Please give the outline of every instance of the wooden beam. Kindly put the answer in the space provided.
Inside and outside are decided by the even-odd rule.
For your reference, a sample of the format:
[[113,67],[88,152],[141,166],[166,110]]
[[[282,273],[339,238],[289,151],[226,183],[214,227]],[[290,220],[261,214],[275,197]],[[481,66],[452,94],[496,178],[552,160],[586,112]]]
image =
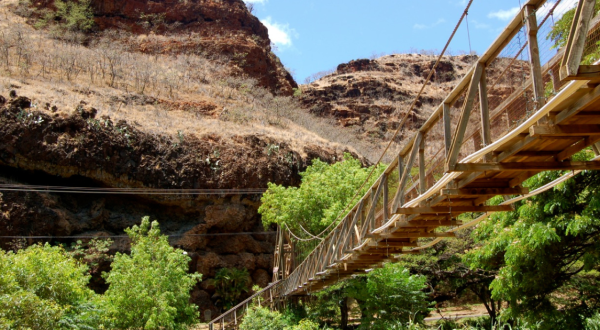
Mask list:
[[585,137],[557,154],[556,159],[558,160],[562,160],[566,159],[570,157],[581,150],[594,144],[600,140],[600,136],[588,136],[590,137]]
[[560,76],[561,80],[577,75],[579,67],[583,54],[590,22],[594,14],[595,0],[579,0],[578,4],[571,27],[568,38],[566,48],[560,70]]
[[368,245],[371,247],[375,247],[375,246],[383,248],[388,247],[418,247],[419,245],[418,243],[414,242],[389,242],[381,241],[379,242],[370,242]]
[[421,141],[423,137],[423,132],[418,132],[414,141],[412,149],[407,164],[406,164],[399,183],[398,189],[394,198],[395,204],[398,208],[402,205],[401,201],[403,201],[404,191],[405,186],[410,175],[410,171],[413,165],[418,152]]
[[569,161],[555,162],[552,161],[548,162],[517,162],[499,163],[495,162],[491,163],[457,163],[454,169],[454,172],[483,172],[506,171],[539,171],[562,170],[600,170],[600,162],[591,161],[573,162]]
[[496,206],[457,206],[451,207],[447,206],[441,207],[427,207],[405,208],[399,208],[396,213],[399,214],[416,214],[431,213],[435,214],[440,213],[454,213],[477,212],[488,212],[509,211],[513,210],[513,205],[498,205]]
[[579,97],[576,102],[566,109],[557,114],[554,120],[554,124],[559,124],[594,103],[600,96],[600,86],[597,86],[591,91]]
[[380,235],[380,237],[389,238],[428,238],[432,237],[436,238],[443,237],[456,237],[455,233],[451,232],[428,233],[412,233],[394,232],[396,233],[392,233],[384,235]]
[[539,53],[538,38],[537,39],[538,31],[538,27],[536,15],[536,7],[531,5],[525,5],[524,12],[528,34],[528,46],[531,69],[531,75],[533,83],[534,98],[534,102],[536,105],[536,109],[540,109],[545,103],[545,88],[543,80]]
[[[481,134],[484,147],[490,145],[492,142],[490,126],[489,107],[488,103],[487,88],[487,76],[485,68],[484,68],[480,79],[479,86],[480,107],[481,127]],[[484,159],[489,162],[489,156],[485,154]]]
[[450,110],[451,110],[451,106],[447,103],[443,103],[443,119],[444,135],[445,157],[447,158],[448,156],[452,141]]
[[475,97],[479,84],[484,66],[478,62],[471,81],[467,95],[466,101],[453,137],[451,146],[446,161],[446,166],[448,169],[452,169],[456,163],[463,141],[465,133],[469,120]]
[[384,220],[383,218],[383,223],[387,222],[389,218],[389,199],[388,192],[389,194],[388,187],[388,174],[384,172],[382,181],[383,187],[383,214]]
[[423,194],[427,189],[426,181],[425,162],[425,137],[424,135],[419,146],[419,190],[420,194]]
[[[392,205],[390,211],[391,212],[392,210],[396,209],[404,203],[404,194],[402,194],[398,195],[398,191],[394,197],[393,196]],[[399,153],[398,158],[398,173],[399,181],[400,181],[404,172],[404,160],[403,158]]]
[[428,227],[451,226],[457,226],[462,225],[462,221],[452,220],[414,220],[407,222],[402,222],[397,224],[396,227],[402,228],[417,227]]
[[531,136],[549,137],[562,136],[581,136],[600,135],[600,125],[536,125],[530,127],[529,132]]
[[442,189],[441,194],[452,197],[465,196],[465,197],[486,195],[490,196],[503,195],[518,195],[530,193],[528,188],[519,187],[517,188],[475,188],[453,189]]
[[600,65],[580,65],[578,69],[576,74],[571,76],[567,76],[563,79],[564,81],[579,80],[588,80],[600,78]]

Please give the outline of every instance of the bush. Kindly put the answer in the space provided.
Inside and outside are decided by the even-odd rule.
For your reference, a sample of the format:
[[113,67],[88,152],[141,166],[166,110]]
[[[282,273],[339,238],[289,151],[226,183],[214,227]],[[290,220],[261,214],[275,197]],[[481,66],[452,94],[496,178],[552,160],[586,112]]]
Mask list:
[[111,326],[124,329],[128,328],[153,329],[186,329],[185,325],[195,323],[198,316],[197,307],[189,302],[189,292],[200,278],[201,274],[187,274],[188,266],[190,259],[182,250],[172,248],[169,244],[166,236],[160,235],[159,224],[155,221],[150,225],[149,217],[144,217],[140,226],[136,226],[126,230],[132,241],[131,255],[117,253],[112,264],[112,271],[104,276],[110,285],[105,295],[104,303]]
[[248,310],[242,321],[240,325],[240,330],[279,330],[284,329],[287,325],[281,313],[271,310],[265,307],[258,306],[254,306]]
[[86,329],[98,320],[99,313],[92,302],[95,295],[87,286],[90,276],[86,275],[88,268],[67,255],[63,248],[47,245],[33,245],[16,253],[0,251],[0,329]]
[[228,309],[234,306],[238,303],[242,294],[248,292],[250,283],[250,275],[246,269],[228,268],[223,268],[218,270],[214,279],[216,288],[216,292],[220,298],[218,303],[226,309]]

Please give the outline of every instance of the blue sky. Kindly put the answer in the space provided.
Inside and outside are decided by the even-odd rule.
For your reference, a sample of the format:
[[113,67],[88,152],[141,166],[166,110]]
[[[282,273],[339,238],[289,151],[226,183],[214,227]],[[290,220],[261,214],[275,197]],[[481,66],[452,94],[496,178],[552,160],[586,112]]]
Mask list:
[[[254,6],[254,14],[267,26],[271,40],[277,47],[276,53],[286,67],[290,69],[299,83],[303,82],[306,77],[320,71],[334,69],[337,65],[354,59],[371,57],[375,54],[399,52],[413,52],[417,50],[441,50],[451,33],[466,5],[467,0],[374,0],[370,1],[358,0],[305,0],[301,1],[279,0],[244,0]],[[469,52],[470,48],[478,53],[485,51],[519,9],[521,3],[527,0],[474,0],[469,12],[468,18],[471,47],[464,21],[450,47],[452,52],[464,51]],[[557,9],[558,15],[576,4],[576,0],[562,0]],[[553,5],[556,0],[550,0],[547,5]]]

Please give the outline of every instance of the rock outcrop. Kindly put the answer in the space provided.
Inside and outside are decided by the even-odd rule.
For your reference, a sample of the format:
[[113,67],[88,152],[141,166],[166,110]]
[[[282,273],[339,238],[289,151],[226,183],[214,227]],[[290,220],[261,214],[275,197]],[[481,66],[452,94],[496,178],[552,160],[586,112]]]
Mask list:
[[[112,29],[129,32],[138,35],[160,35],[159,43],[151,43],[145,38],[130,38],[123,40],[129,47],[134,46],[140,51],[150,53],[166,53],[175,54],[188,52],[201,53],[220,62],[232,64],[240,74],[244,74],[257,79],[260,85],[278,94],[291,95],[297,84],[272,51],[267,28],[250,12],[242,0],[160,0],[156,1],[142,0],[92,0],[91,5],[94,12],[94,19],[98,28],[104,30]],[[34,3],[39,8],[53,8],[54,0],[43,0]]]

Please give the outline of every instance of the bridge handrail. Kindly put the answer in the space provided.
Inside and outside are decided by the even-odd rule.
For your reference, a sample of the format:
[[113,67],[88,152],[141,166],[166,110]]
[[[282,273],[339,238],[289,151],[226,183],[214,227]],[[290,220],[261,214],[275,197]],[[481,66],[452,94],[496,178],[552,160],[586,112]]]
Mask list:
[[[214,325],[220,322],[224,322],[226,317],[230,316],[233,314],[235,322],[237,323],[238,316],[237,313],[238,310],[243,308],[243,306],[247,310],[250,303],[256,298],[266,293],[278,284],[281,281],[275,281],[266,286],[266,287],[255,293],[237,305],[233,307],[224,313],[212,320],[208,324],[210,330],[214,330]],[[225,328],[223,326],[221,329]]]

